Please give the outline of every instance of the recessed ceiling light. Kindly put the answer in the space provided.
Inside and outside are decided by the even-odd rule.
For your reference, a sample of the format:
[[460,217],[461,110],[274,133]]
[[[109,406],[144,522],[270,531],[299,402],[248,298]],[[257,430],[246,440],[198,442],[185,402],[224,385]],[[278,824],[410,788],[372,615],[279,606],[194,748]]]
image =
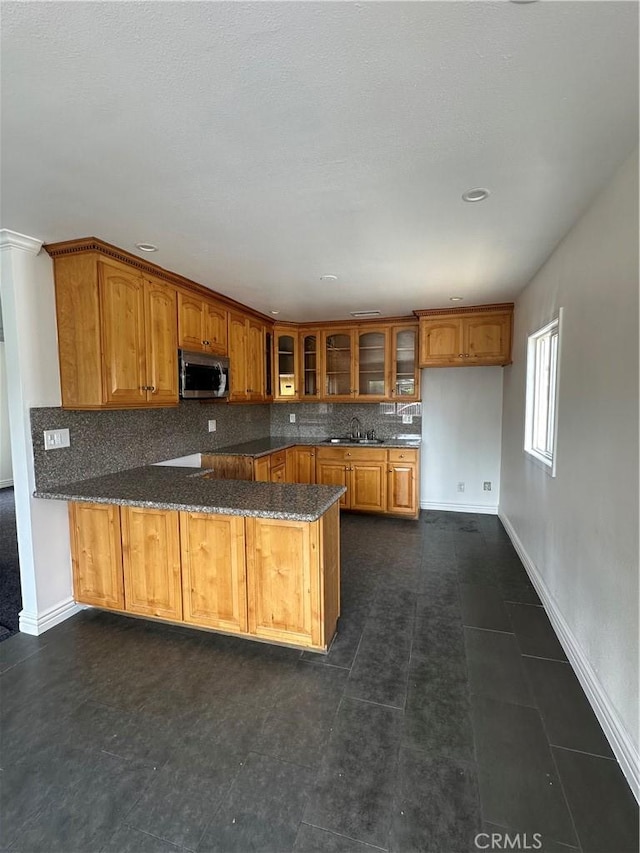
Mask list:
[[378,310],[360,310],[358,311],[350,312],[351,316],[358,319],[368,318],[381,316],[381,312]]
[[279,310],[271,310],[270,314],[271,313],[273,315],[278,315],[280,313]]
[[137,248],[141,251],[146,252],[154,252],[158,251],[158,247],[150,243],[141,242],[135,244]]
[[320,280],[323,281],[336,281],[338,278],[338,276],[333,274],[325,274],[320,276]]
[[458,301],[462,301],[463,299],[463,297],[457,296],[452,296],[454,297],[450,297],[450,301],[456,302]]
[[471,203],[485,200],[490,194],[489,190],[482,188],[474,188],[465,192],[462,196],[463,201]]

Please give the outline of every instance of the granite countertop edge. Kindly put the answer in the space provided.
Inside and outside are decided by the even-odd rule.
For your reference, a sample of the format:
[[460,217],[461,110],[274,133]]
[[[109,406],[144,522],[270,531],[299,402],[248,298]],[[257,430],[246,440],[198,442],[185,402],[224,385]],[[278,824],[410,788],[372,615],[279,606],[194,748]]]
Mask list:
[[[375,444],[363,444],[357,441],[351,442],[343,441],[332,443],[322,438],[307,437],[303,438],[277,437],[258,439],[248,442],[218,447],[201,451],[202,455],[209,456],[217,455],[244,456],[259,458],[283,450],[298,446],[322,447],[333,448],[345,447],[367,449],[403,448],[421,450],[421,439],[387,439]],[[256,449],[256,446],[263,442],[269,442],[270,446],[263,449]]]

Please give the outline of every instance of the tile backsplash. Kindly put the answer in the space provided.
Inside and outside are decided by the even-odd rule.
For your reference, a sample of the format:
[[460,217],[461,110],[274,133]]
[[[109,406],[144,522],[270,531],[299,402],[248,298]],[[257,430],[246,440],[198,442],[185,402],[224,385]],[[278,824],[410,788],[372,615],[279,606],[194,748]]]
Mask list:
[[[171,408],[106,411],[71,411],[60,408],[32,408],[30,413],[36,483],[37,488],[46,488],[60,484],[216,448],[234,443],[255,439],[270,434],[270,405],[230,405],[222,404],[204,405],[196,401],[182,401],[177,407]],[[71,447],[62,449],[44,451],[44,429],[70,429]],[[216,432],[208,433],[208,419],[216,419]]]
[[[179,406],[172,408],[106,411],[71,411],[60,408],[31,408],[31,420],[36,486],[42,489],[65,483],[252,440],[270,435],[294,438],[319,438],[348,434],[351,417],[358,416],[364,430],[375,429],[377,436],[383,438],[421,434],[421,404],[343,404],[319,403],[244,405],[203,405],[196,401],[182,401]],[[66,428],[70,431],[71,447],[45,451],[43,430]],[[208,421],[216,418],[216,432],[208,433]],[[402,423],[402,412],[412,416],[412,424]],[[290,423],[289,413],[296,414],[296,423]]]
[[[365,404],[313,403],[305,403],[293,404],[280,403],[271,405],[271,434],[280,436],[306,438],[348,435],[350,422],[353,416],[358,417],[365,431],[375,429],[377,437],[384,438],[396,437],[400,434],[420,436],[422,427],[421,403],[369,403]],[[403,414],[411,416],[412,424],[403,423]],[[297,420],[292,425],[289,418],[289,414],[295,414]]]

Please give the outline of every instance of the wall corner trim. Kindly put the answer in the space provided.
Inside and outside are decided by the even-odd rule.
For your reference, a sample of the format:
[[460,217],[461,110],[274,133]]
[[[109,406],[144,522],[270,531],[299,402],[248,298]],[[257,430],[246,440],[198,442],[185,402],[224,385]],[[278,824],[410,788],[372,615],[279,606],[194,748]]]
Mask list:
[[508,517],[500,510],[498,514],[543,604],[548,616],[573,669],[604,732],[637,801],[640,802],[640,750],[636,746],[605,691],[595,671],[588,660],[536,566],[529,556]]
[[23,633],[38,636],[84,609],[84,605],[77,605],[73,598],[68,598],[53,607],[39,613],[35,613],[24,610],[20,613],[19,620],[19,630]]
[[44,241],[36,238],[6,229],[0,229],[0,251],[13,248],[18,249],[37,255],[40,251]]

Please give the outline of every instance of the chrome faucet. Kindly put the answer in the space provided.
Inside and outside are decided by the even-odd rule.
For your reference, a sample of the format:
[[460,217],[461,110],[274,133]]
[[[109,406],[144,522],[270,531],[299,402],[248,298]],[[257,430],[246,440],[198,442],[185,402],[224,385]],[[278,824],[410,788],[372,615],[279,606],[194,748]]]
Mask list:
[[350,439],[362,439],[362,426],[360,420],[355,416],[351,418],[349,429],[350,431]]

